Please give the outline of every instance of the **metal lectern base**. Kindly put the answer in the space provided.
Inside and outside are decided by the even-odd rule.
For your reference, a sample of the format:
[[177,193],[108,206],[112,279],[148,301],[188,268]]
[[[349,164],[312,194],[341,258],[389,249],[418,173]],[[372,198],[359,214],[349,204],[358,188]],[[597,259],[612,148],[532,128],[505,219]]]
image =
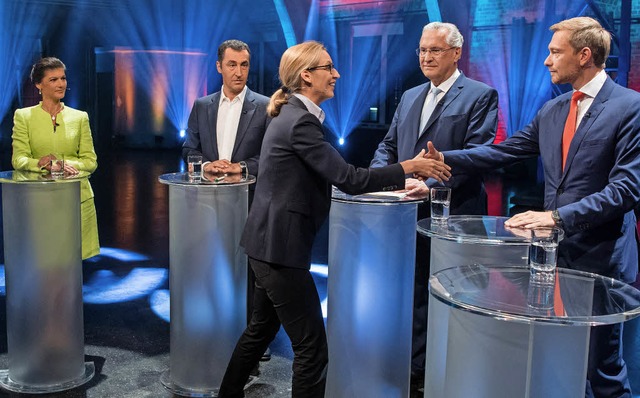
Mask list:
[[41,394],[59,392],[69,390],[84,384],[91,380],[95,373],[95,367],[93,362],[84,362],[85,370],[83,375],[73,380],[62,383],[49,385],[28,385],[15,382],[9,378],[9,370],[0,370],[0,388],[13,392],[31,394]]
[[[160,380],[164,387],[171,392],[176,395],[187,397],[192,397],[207,398],[211,397],[214,398],[218,396],[218,388],[210,389],[196,389],[177,385],[177,384],[173,382],[171,378],[170,371],[166,370],[161,376]],[[250,376],[245,388],[247,388],[258,380],[258,377]]]

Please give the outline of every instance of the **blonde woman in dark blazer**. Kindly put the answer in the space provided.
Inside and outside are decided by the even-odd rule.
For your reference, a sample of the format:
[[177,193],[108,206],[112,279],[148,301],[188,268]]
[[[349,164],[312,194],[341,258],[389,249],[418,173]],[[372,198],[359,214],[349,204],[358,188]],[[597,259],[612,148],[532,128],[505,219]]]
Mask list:
[[219,398],[244,397],[243,389],[251,371],[282,325],[291,340],[294,353],[293,368],[292,397],[324,397],[328,353],[322,313],[317,291],[309,271],[311,248],[316,233],[328,215],[331,198],[331,184],[350,194],[382,190],[403,189],[406,174],[417,174],[425,178],[448,179],[450,169],[443,162],[423,159],[424,151],[413,159],[376,169],[357,168],[345,162],[339,153],[325,140],[321,123],[324,118],[320,103],[333,97],[335,84],[340,76],[324,46],[318,42],[310,41],[289,48],[283,55],[279,68],[279,76],[283,86],[272,95],[267,111],[273,119],[266,131],[260,157],[260,166],[254,200],[248,218],[241,243],[245,247],[249,262],[256,275],[256,288],[254,296],[254,311],[250,322],[237,344],[222,382]]

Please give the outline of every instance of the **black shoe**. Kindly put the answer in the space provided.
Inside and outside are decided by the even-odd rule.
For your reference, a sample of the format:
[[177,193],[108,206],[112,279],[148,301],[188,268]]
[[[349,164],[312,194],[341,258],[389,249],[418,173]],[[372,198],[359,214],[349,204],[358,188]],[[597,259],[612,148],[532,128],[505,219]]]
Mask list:
[[260,375],[260,365],[261,364],[257,363],[254,368],[250,371],[250,376],[259,377]]
[[265,362],[265,361],[269,361],[271,358],[271,351],[269,347],[267,347],[266,351],[265,351],[260,359],[260,361]]
[[423,393],[424,391],[424,372],[420,373],[416,373],[412,372],[411,374],[410,385],[410,390],[413,394],[418,392]]

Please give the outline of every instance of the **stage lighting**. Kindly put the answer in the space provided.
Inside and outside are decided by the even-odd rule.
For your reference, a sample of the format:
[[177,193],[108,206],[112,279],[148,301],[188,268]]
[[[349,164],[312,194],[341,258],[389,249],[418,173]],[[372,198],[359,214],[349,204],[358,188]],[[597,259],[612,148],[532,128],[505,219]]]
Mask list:
[[342,146],[343,146],[345,141],[343,137],[342,137],[340,138],[339,139],[339,145]]
[[181,139],[185,137],[186,133],[186,130],[185,129],[181,129],[179,132],[179,136]]

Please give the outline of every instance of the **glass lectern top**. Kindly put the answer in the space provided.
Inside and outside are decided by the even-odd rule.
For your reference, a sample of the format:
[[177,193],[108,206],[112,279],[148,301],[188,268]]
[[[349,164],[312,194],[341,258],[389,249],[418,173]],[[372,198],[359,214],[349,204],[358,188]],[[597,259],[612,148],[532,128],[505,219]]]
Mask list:
[[7,171],[0,172],[0,183],[29,183],[68,182],[77,181],[89,177],[91,173],[84,171],[79,171],[78,174],[73,174],[73,175],[65,173],[65,175],[60,177],[54,177],[48,172],[43,173],[17,170]]
[[546,278],[541,278],[539,274],[532,274],[528,267],[496,266],[475,265],[448,268],[435,273],[429,278],[430,294],[445,304],[466,311],[502,320],[525,323],[545,323],[563,325],[593,326],[623,322],[640,315],[640,291],[624,282],[594,274],[559,267]]
[[405,204],[413,204],[428,201],[429,199],[429,194],[417,196],[409,196],[400,191],[394,191],[374,192],[357,195],[352,195],[342,192],[334,186],[332,189],[332,201],[349,203],[372,204],[388,205]]
[[506,217],[486,216],[474,215],[454,215],[449,217],[446,223],[433,222],[430,218],[423,219],[418,221],[417,229],[419,233],[430,237],[454,241],[461,243],[473,243],[493,245],[508,245],[512,244],[519,245],[528,244],[530,241],[530,234],[529,230],[521,229],[511,229],[504,226],[504,222],[510,218]]
[[252,174],[244,177],[240,174],[225,174],[203,173],[201,178],[191,178],[188,173],[184,172],[182,173],[172,173],[160,175],[158,178],[159,182],[168,185],[179,185],[202,186],[231,186],[249,185],[255,183],[256,179]]

